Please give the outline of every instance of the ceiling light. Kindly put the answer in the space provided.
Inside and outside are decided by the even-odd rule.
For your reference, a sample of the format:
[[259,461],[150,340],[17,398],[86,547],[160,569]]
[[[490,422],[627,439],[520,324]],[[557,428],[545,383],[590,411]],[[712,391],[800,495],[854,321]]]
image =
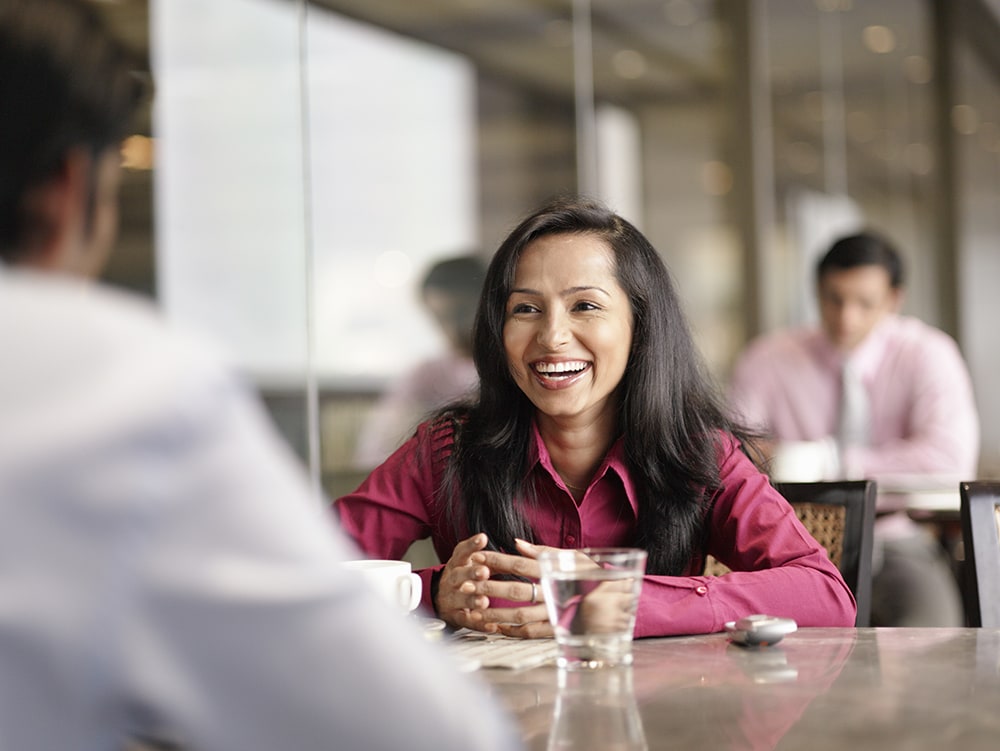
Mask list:
[[879,25],[872,25],[865,28],[862,33],[865,45],[873,52],[880,54],[885,54],[893,51],[896,47],[896,40],[895,35],[891,29],[885,26]]

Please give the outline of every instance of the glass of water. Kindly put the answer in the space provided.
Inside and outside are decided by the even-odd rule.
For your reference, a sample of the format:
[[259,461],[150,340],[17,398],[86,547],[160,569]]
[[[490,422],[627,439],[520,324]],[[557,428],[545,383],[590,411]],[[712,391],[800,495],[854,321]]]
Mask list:
[[646,562],[646,551],[634,548],[583,548],[544,551],[538,558],[548,615],[554,629],[559,649],[558,665],[563,668],[575,670],[632,664],[632,644],[636,613]]

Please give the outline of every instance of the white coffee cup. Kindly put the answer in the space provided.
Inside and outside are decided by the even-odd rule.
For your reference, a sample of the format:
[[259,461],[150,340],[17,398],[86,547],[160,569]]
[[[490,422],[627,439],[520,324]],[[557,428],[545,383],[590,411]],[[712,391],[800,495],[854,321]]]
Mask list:
[[360,572],[372,588],[381,598],[393,607],[407,613],[415,609],[421,601],[422,589],[422,580],[418,575],[412,572],[410,563],[406,561],[390,560],[353,560],[344,562],[345,567],[351,570]]
[[783,441],[776,446],[769,472],[773,480],[783,482],[812,482],[836,477],[839,472],[839,462],[836,444],[832,439],[815,441]]

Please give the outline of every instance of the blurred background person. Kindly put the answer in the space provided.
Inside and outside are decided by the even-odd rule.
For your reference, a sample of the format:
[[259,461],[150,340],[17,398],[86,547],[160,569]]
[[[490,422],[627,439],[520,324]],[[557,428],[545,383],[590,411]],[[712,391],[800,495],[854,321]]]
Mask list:
[[413,432],[419,422],[434,410],[460,397],[472,394],[478,385],[478,379],[472,357],[472,329],[486,268],[486,262],[473,254],[443,259],[434,263],[424,276],[420,289],[421,302],[435,322],[446,340],[447,350],[440,355],[426,360],[392,384],[372,408],[371,414],[359,433],[355,462],[358,467],[371,468],[381,463]]
[[[796,481],[873,478],[886,487],[901,483],[957,488],[959,481],[976,478],[980,428],[969,374],[956,343],[946,334],[914,318],[898,314],[903,300],[904,269],[899,253],[886,238],[870,231],[839,238],[817,265],[816,279],[821,325],[781,331],[753,340],[737,363],[731,383],[731,404],[744,420],[770,435],[773,479]],[[875,626],[958,626],[964,623],[958,586],[940,542],[901,511],[889,513],[884,508],[876,521],[872,618]]]
[[204,346],[170,331],[147,304],[89,283],[108,257],[117,228],[119,148],[142,93],[129,56],[104,28],[91,5],[80,0],[0,0],[0,348],[5,353],[0,379],[0,603],[0,735],[4,749],[120,749],[136,738],[170,739],[189,749],[508,749],[518,745],[480,687],[448,668],[447,658],[339,564],[359,552],[333,527],[290,452],[249,392]]

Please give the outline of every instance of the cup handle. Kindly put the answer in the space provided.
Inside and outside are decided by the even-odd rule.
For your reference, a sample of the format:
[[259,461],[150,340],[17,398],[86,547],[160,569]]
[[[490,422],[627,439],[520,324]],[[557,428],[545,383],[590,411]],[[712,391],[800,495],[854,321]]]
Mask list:
[[415,573],[411,573],[401,579],[401,583],[406,582],[401,593],[401,598],[407,612],[414,610],[421,603],[422,587],[422,579]]

